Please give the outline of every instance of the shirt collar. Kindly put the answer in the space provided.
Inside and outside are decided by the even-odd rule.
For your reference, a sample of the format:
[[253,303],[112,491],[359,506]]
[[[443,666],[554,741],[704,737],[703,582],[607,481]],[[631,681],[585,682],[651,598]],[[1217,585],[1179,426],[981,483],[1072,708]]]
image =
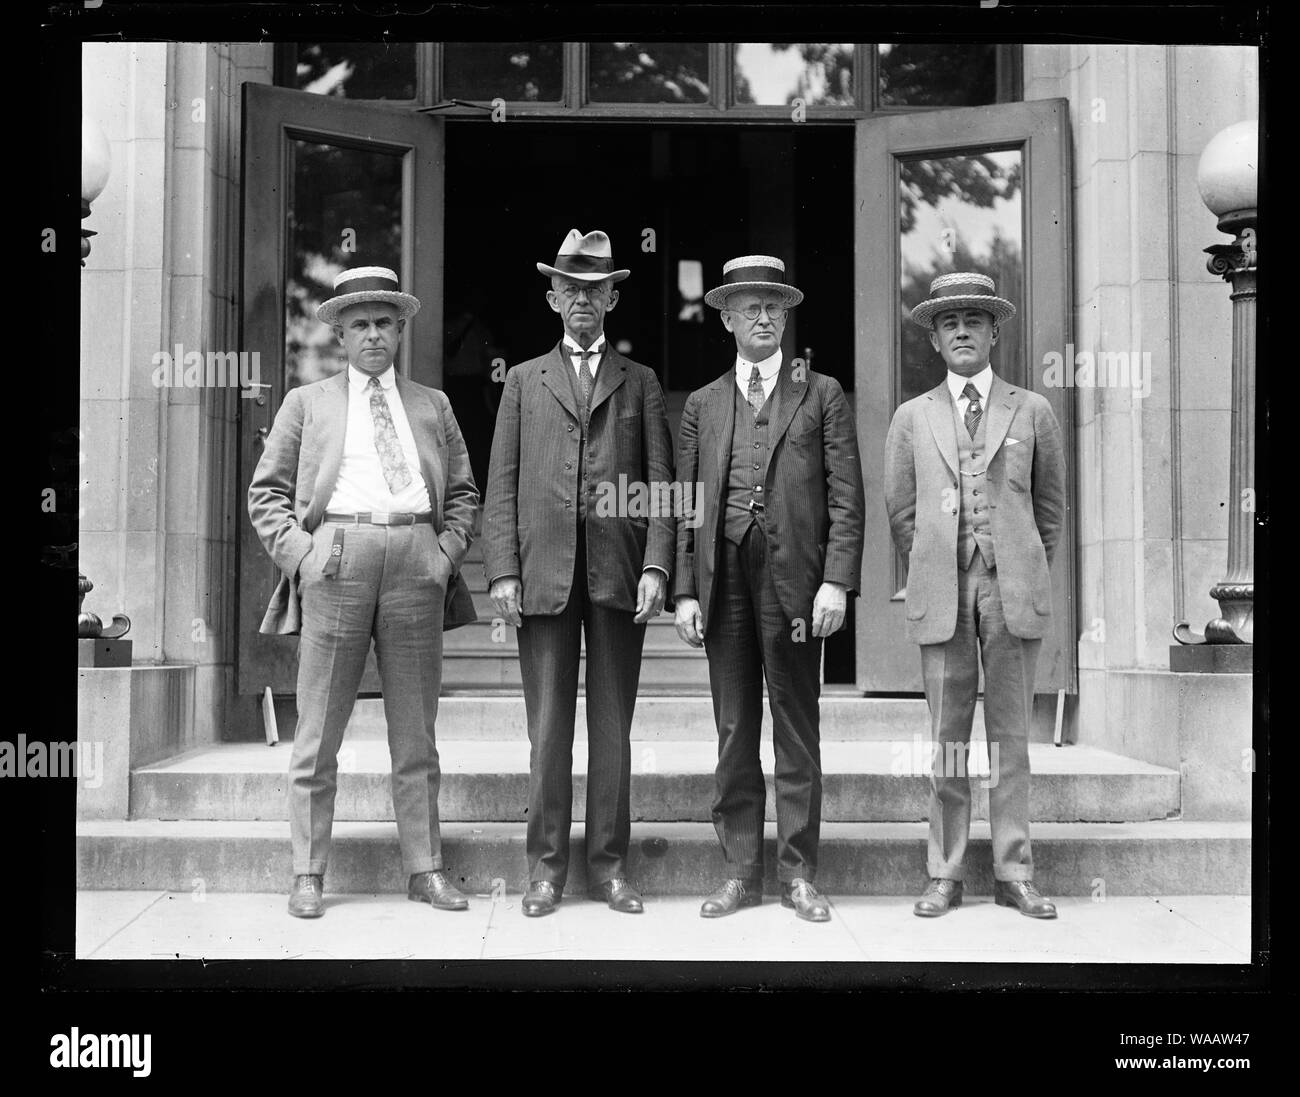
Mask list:
[[[372,375],[360,370],[349,364],[348,369],[348,379],[351,389],[355,392],[361,392],[366,388]],[[384,372],[378,375],[381,388],[386,391],[392,390],[395,385],[395,368],[391,364]]]
[[779,371],[783,360],[781,348],[779,346],[772,355],[756,363],[751,362],[745,359],[738,354],[735,363],[735,371],[738,378],[746,383],[752,373],[754,366],[757,365],[761,380],[766,381],[774,377]]
[[954,402],[961,398],[965,387],[967,383],[973,383],[980,395],[981,403],[987,404],[993,376],[991,364],[972,377],[965,377],[951,370],[947,372],[947,383]]
[[[563,338],[563,342],[566,348],[574,352],[582,351],[581,346],[566,332]],[[605,341],[605,337],[602,331],[592,343],[588,349],[593,352],[602,352]]]

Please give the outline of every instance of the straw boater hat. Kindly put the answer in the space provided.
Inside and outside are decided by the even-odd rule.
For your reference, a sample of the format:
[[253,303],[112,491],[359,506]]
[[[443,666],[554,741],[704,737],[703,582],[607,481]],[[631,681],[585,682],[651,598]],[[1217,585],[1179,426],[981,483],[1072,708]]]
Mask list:
[[705,304],[718,309],[724,308],[726,297],[732,293],[759,290],[775,290],[784,296],[787,308],[797,306],[803,299],[804,293],[786,282],[784,263],[778,258],[766,255],[748,255],[732,259],[723,265],[723,284],[709,291],[704,298]]
[[570,230],[560,248],[554,265],[536,262],[537,270],[547,276],[558,275],[581,281],[596,282],[608,279],[616,283],[631,275],[628,269],[614,269],[611,244],[608,236],[604,231],[594,230],[584,235],[576,228]]
[[318,320],[333,326],[339,323],[339,314],[349,306],[372,301],[383,302],[397,306],[399,319],[408,319],[420,310],[420,302],[414,295],[400,292],[397,274],[389,268],[366,266],[343,271],[334,278],[334,295],[318,306],[316,313]]
[[916,306],[911,313],[912,320],[924,328],[931,329],[936,314],[956,309],[974,308],[990,313],[998,324],[1010,319],[1016,314],[1016,308],[1010,301],[995,295],[993,279],[981,274],[964,272],[943,275],[932,280],[930,291],[930,298]]

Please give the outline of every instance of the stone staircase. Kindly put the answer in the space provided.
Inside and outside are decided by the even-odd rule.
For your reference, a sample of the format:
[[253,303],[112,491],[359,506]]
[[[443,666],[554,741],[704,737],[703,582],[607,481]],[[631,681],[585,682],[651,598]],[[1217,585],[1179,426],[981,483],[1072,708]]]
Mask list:
[[[1037,879],[1046,893],[1063,896],[1241,894],[1250,893],[1250,823],[1183,820],[1180,772],[1087,746],[1031,745],[1033,845]],[[77,827],[78,887],[91,889],[286,891],[292,877],[285,794],[290,741],[271,748],[260,742],[219,743],[134,769],[129,778],[129,819],[82,821]],[[514,630],[494,623],[479,563],[466,567],[482,621],[448,634],[438,740],[443,775],[440,802],[446,864],[468,892],[521,891],[527,882],[524,843],[528,778],[528,744]],[[827,686],[821,702],[824,797],[819,883],[829,894],[912,895],[924,885],[930,722],[924,700],[873,698]],[[711,818],[716,740],[704,655],[680,644],[667,614],[647,628],[640,694],[633,728],[630,874],[648,895],[695,895],[712,890],[724,871]],[[392,806],[382,700],[358,701],[341,752],[334,843],[326,889],[337,893],[404,891]],[[992,891],[984,775],[989,769],[978,708],[972,767],[976,812],[967,886],[975,893]],[[585,702],[580,696],[574,750],[574,820],[569,891],[584,889],[582,822],[585,805]],[[769,775],[767,888],[775,892],[775,819]],[[769,717],[763,747],[765,772],[773,770]]]

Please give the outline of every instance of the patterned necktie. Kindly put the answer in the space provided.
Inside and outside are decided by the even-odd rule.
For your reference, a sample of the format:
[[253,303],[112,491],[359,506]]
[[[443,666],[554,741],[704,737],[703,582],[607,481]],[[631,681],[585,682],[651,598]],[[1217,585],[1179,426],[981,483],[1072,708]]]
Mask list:
[[980,404],[980,397],[977,387],[972,383],[968,382],[965,386],[962,393],[969,401],[964,417],[964,421],[971,438],[974,439],[982,416],[982,408]]
[[582,402],[582,410],[585,417],[589,412],[591,396],[594,386],[594,377],[589,365],[589,359],[600,352],[593,349],[583,349],[575,350],[570,347],[569,352],[571,356],[580,357],[580,363],[578,376]]
[[398,438],[390,408],[378,378],[372,376],[368,383],[370,411],[374,428],[374,443],[381,462],[382,470],[390,492],[395,495],[412,482],[412,476]]
[[755,363],[750,376],[746,396],[747,401],[751,407],[756,421],[765,402],[765,397],[758,367]]

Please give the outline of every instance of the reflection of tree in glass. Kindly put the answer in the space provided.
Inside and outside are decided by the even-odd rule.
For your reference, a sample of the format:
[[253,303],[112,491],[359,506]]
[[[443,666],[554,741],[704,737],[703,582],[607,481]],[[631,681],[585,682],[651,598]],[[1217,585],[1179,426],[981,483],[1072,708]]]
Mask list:
[[[797,98],[804,100],[807,105],[850,105],[854,104],[853,71],[854,48],[852,44],[828,43],[771,43],[766,45],[776,53],[798,48],[804,64],[803,71],[798,75],[796,87],[786,94],[785,102],[788,106]],[[749,81],[738,65],[734,74],[734,98],[737,103],[753,103],[755,98]]]
[[316,307],[333,293],[333,277],[346,267],[377,265],[401,270],[401,162],[400,157],[295,141],[294,192],[289,218],[292,252],[285,290],[286,379],[289,386],[310,382],[338,371],[346,364],[329,328],[315,318]]
[[509,102],[555,101],[561,98],[562,72],[562,46],[558,43],[525,42],[515,43],[445,43],[443,47],[443,93],[446,97],[482,101],[500,97]]
[[593,99],[604,102],[669,103],[673,102],[692,103],[707,102],[709,97],[707,45],[701,43],[592,43],[589,53],[590,72],[589,85]]
[[299,46],[295,75],[297,88],[315,93],[358,99],[390,98],[395,99],[413,99],[415,95],[415,43],[305,43]]
[[965,204],[982,208],[992,208],[997,200],[1009,201],[1019,193],[1022,185],[1020,156],[1006,157],[1007,163],[1000,163],[995,155],[977,155],[909,161],[905,164],[900,192],[901,200],[901,232],[906,235],[914,228],[918,203],[922,202],[937,209],[943,199],[952,198],[959,199]]
[[938,276],[956,271],[981,273],[993,278],[997,294],[1016,303],[1018,315],[999,329],[999,341],[990,358],[996,372],[1013,383],[1023,384],[1022,340],[1023,260],[1020,243],[1003,235],[995,226],[986,250],[976,255],[962,237],[955,238],[951,257],[936,252],[933,261],[922,267],[905,262],[902,277],[900,309],[901,356],[901,401],[929,390],[942,381],[946,371],[943,361],[931,346],[926,330],[910,320],[911,309],[928,298],[931,282]]
[[996,44],[934,44],[896,43],[880,45],[877,58],[877,71],[880,105],[885,106],[956,106],[989,104],[996,100]]

